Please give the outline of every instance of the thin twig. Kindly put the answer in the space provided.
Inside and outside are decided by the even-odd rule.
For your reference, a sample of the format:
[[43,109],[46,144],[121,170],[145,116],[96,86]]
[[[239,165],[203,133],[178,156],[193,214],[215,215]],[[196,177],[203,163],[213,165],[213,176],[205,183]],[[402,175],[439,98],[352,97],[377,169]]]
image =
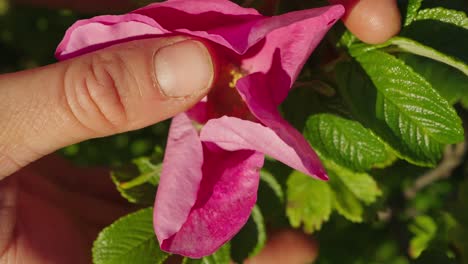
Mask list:
[[417,193],[432,183],[442,179],[449,178],[452,172],[462,161],[464,155],[467,150],[467,145],[465,141],[461,143],[447,146],[444,152],[443,159],[441,163],[434,169],[429,171],[418,178],[413,185],[405,191],[405,197],[408,199],[413,199]]

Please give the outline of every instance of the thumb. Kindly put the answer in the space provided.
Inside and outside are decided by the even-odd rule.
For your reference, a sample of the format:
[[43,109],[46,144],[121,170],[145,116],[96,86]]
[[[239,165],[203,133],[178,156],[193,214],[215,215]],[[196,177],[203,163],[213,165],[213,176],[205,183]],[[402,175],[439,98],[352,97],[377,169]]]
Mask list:
[[205,96],[212,84],[214,77],[214,66],[212,57],[206,46],[199,41],[180,37],[140,40],[117,45],[73,59],[44,67],[22,72],[0,75],[0,141],[0,179],[10,174],[29,163],[62,147],[91,138],[100,137],[141,128],[166,119],[188,109]]

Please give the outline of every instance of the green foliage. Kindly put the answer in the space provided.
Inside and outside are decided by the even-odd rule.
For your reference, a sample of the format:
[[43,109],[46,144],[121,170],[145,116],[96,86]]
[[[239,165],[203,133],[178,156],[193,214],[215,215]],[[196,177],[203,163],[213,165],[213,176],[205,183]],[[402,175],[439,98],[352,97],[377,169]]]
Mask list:
[[333,208],[340,214],[352,222],[362,222],[364,215],[364,206],[362,202],[366,204],[372,204],[382,194],[376,183],[371,176],[365,173],[358,173],[336,164],[331,161],[325,161],[324,163],[329,175],[330,179],[329,183],[316,180],[296,171],[291,174],[287,183],[287,207],[286,211],[292,227],[298,227],[302,224],[305,232],[311,233],[321,229],[323,223],[329,220]]
[[430,59],[409,54],[403,54],[398,57],[401,59],[409,66],[429,82],[435,90],[451,104],[455,104],[460,100],[467,97],[468,91],[468,76],[458,71],[453,70],[450,66],[441,63]]
[[360,123],[333,115],[327,114],[320,114],[310,117],[307,122],[304,134],[315,150],[328,159],[332,159],[336,162],[353,169],[360,171],[368,170],[375,164],[383,163],[390,158],[385,145],[371,132],[362,126]]
[[229,264],[231,263],[230,252],[230,244],[228,243],[224,245],[213,254],[209,256],[204,257],[200,259],[196,259],[184,258],[182,264]]
[[396,46],[399,50],[422,56],[427,57],[431,59],[436,60],[451,66],[458,69],[466,75],[468,75],[468,66],[466,61],[463,61],[456,57],[448,55],[437,50],[431,47],[420,43],[414,40],[408,38],[402,37],[395,37],[383,44],[379,47],[384,47],[390,45]]
[[90,140],[73,145],[62,150],[62,154],[77,164],[87,166],[98,166],[106,165],[115,167],[125,165],[130,161],[139,157],[151,155],[156,147],[164,149],[169,127],[169,123],[166,121],[137,131],[133,131],[109,137]]
[[422,215],[415,218],[413,222],[409,227],[409,230],[413,233],[413,237],[410,241],[409,253],[411,257],[415,258],[419,257],[424,250],[428,247],[430,242],[434,239],[437,231],[437,226],[434,220],[428,216]]
[[463,130],[461,126],[461,120],[448,102],[437,93],[427,81],[398,59],[390,55],[380,51],[370,51],[356,58],[373,82],[378,90],[379,94],[377,109],[378,113],[386,122],[390,127],[404,142],[410,146],[419,145],[426,154],[430,155],[434,155],[437,143],[450,144],[463,141]]
[[404,25],[406,26],[412,23],[418,15],[418,11],[420,8],[422,4],[423,0],[409,0],[408,3],[408,5],[406,11],[406,16]]
[[447,23],[456,25],[456,26],[468,29],[468,18],[464,12],[453,10],[448,9],[441,7],[436,7],[438,8],[425,9],[418,12],[414,20],[416,21],[423,20],[435,20]]
[[268,190],[269,188],[281,204],[282,203],[284,202],[284,193],[281,185],[280,184],[272,174],[265,170],[262,170],[260,173],[261,183],[259,184],[265,184],[265,186],[268,186]]
[[356,172],[349,169],[336,164],[330,161],[325,161],[324,164],[331,177],[339,179],[350,191],[356,198],[367,204],[371,204],[375,202],[378,197],[382,194],[380,189],[375,181],[369,174],[361,172]]
[[459,142],[463,140],[463,132],[460,119],[454,110],[445,99],[440,96],[424,78],[419,75],[401,61],[394,57],[381,51],[371,50],[359,55],[356,59],[367,73],[377,89],[376,114],[378,118],[384,120],[394,133],[402,142],[405,148],[409,149],[418,156],[428,160],[433,164],[440,157],[441,145]]
[[287,205],[286,212],[292,226],[294,227],[298,227],[302,224],[305,232],[310,233],[320,229],[323,223],[328,220],[331,214],[333,206],[333,195],[329,185],[325,182],[319,181],[311,178],[299,172],[295,171],[290,176],[287,183]]
[[459,253],[463,258],[464,264],[468,262],[468,239],[467,241],[468,233],[468,178],[464,178],[466,179],[460,184],[458,192],[458,198],[455,205],[453,206],[452,211],[456,221],[456,224],[451,231],[450,235],[451,239],[453,239],[455,246]]
[[112,171],[111,176],[112,180],[116,186],[121,195],[130,202],[143,205],[153,205],[156,193],[156,186],[158,185],[160,176],[162,155],[161,150],[156,150],[155,154],[150,158],[144,157],[132,160],[132,164],[126,165]]
[[[420,11],[421,15],[421,19],[413,22],[402,30],[401,35],[409,39],[411,39],[423,45],[431,48],[448,57],[450,57],[461,63],[468,64],[468,55],[465,51],[466,43],[468,43],[468,29],[458,25],[466,25],[466,15],[460,12],[448,11],[440,12],[441,8],[435,11]],[[443,18],[436,16],[441,15],[445,12],[447,16]],[[453,39],[456,35],[456,41]]]
[[145,264],[163,263],[169,255],[159,249],[156,238],[154,234],[153,223],[153,212],[152,208],[148,208],[129,215],[117,221],[102,231],[94,243],[93,250],[93,263],[98,264],[128,263]]
[[349,221],[359,223],[363,221],[363,215],[364,209],[362,205],[359,201],[357,197],[346,187],[342,181],[333,178],[330,182],[331,189],[333,190],[333,205],[337,212],[343,216]]
[[351,111],[354,117],[366,127],[369,128],[388,145],[397,156],[410,162],[422,166],[434,166],[436,162],[440,157],[442,151],[440,144],[431,144],[436,146],[433,152],[428,154],[417,144],[413,145],[409,145],[400,139],[398,135],[392,131],[383,118],[379,115],[377,110],[379,102],[377,101],[378,95],[377,90],[372,82],[357,63],[353,62],[346,62],[338,65],[336,70],[339,92],[347,106]]
[[264,169],[260,173],[260,177],[261,179],[258,192],[257,200],[257,204],[262,214],[269,225],[277,225],[285,217],[284,215],[285,197],[284,193],[283,188],[276,178],[270,173]]

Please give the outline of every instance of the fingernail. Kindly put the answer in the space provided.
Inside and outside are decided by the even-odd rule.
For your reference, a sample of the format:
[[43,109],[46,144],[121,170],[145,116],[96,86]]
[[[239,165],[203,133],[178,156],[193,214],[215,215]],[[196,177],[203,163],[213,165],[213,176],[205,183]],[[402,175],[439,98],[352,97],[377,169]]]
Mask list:
[[162,48],[155,53],[154,59],[155,75],[159,88],[164,95],[170,97],[185,97],[198,94],[211,87],[214,77],[214,68],[213,61],[209,52],[205,45],[198,41],[192,40],[185,40]]

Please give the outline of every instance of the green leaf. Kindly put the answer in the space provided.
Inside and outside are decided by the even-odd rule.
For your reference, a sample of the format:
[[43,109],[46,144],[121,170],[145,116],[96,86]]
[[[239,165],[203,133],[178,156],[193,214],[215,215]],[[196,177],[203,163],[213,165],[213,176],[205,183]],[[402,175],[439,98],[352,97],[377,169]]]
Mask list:
[[420,256],[423,251],[426,250],[430,243],[435,237],[437,232],[437,226],[435,221],[429,216],[422,215],[415,218],[413,223],[409,225],[409,230],[413,233],[413,237],[410,241],[409,249],[409,253],[412,258],[416,258]]
[[343,216],[347,219],[352,222],[359,223],[363,221],[363,215],[364,209],[362,205],[355,195],[349,190],[337,176],[330,172],[329,171],[330,177],[330,186],[332,190],[332,195],[333,205],[337,212]]
[[451,144],[460,142],[464,140],[461,121],[452,106],[433,89],[428,82],[400,60],[388,54],[381,51],[374,50],[366,53],[356,58],[369,76],[378,90],[381,97],[380,112],[391,129],[405,142],[410,145],[421,145],[426,147],[425,150],[431,153],[433,148],[431,139],[443,144]]
[[133,160],[132,164],[121,167],[111,172],[111,177],[118,190],[122,196],[132,203],[147,205],[153,205],[156,193],[156,187],[159,182],[160,173],[162,164],[154,164],[150,158],[145,157]]
[[[378,197],[382,195],[382,193],[377,184],[375,180],[367,173],[363,173],[355,172],[332,162],[324,160],[324,165],[331,176],[339,178],[344,185],[360,200],[367,204],[374,203]],[[340,195],[338,192],[336,195]]]
[[341,36],[339,42],[338,40],[338,44],[339,46],[348,48],[350,47],[358,41],[357,37],[348,30],[345,30]]
[[268,224],[271,224],[284,219],[284,196],[283,188],[276,178],[274,176],[264,169],[262,169],[260,173],[260,179],[261,179],[258,190],[257,200],[257,204],[266,220],[269,221]]
[[282,188],[280,184],[272,174],[265,170],[261,170],[260,174],[260,178],[261,180],[260,184],[265,183],[272,191],[280,202],[283,203],[284,201],[284,193]]
[[434,14],[438,12],[422,10],[418,14],[418,18],[402,30],[400,36],[405,37],[432,49],[431,53],[425,49],[421,50],[421,47],[413,48],[417,51],[419,55],[425,55],[420,53],[427,53],[431,54],[435,51],[446,56],[445,61],[448,61],[447,57],[456,62],[455,65],[466,74],[466,66],[468,63],[468,54],[466,51],[466,43],[468,43],[468,28],[461,26],[466,24],[466,16],[462,13],[450,10],[448,16],[444,15],[436,19]]
[[126,216],[120,219],[102,231],[95,242],[92,250],[93,256],[93,263],[98,264],[118,264],[122,263],[149,264],[162,263],[170,254],[161,251],[157,243],[156,237],[154,233],[153,224],[153,211],[151,207]]
[[295,170],[289,177],[287,183],[287,205],[286,212],[290,222],[293,227],[300,227],[302,223],[305,232],[310,233],[320,229],[323,223],[328,220],[332,211],[332,193],[329,186],[326,182],[316,180]]
[[402,54],[399,58],[403,60],[406,64],[423,77],[430,83],[435,90],[451,104],[455,104],[462,98],[468,94],[468,76],[458,71],[453,70],[453,68],[442,63],[418,56],[410,54]]
[[374,164],[383,163],[389,158],[385,145],[372,133],[367,129],[363,127],[360,123],[329,114],[319,114],[310,117],[307,122],[306,127],[304,132],[305,136],[314,148],[317,151],[323,156],[345,166],[355,170],[362,171],[370,169]]
[[424,20],[437,20],[443,22],[452,24],[464,28],[468,28],[468,18],[464,12],[455,10],[448,9],[441,7],[432,8],[420,10],[415,18],[415,21]]
[[224,245],[213,254],[209,256],[204,257],[200,259],[196,259],[184,258],[182,262],[182,264],[229,264],[231,263],[230,254],[230,245],[231,244],[227,243]]
[[414,40],[408,38],[402,37],[395,37],[383,44],[378,47],[384,47],[389,45],[393,45],[397,47],[402,51],[426,57],[444,63],[453,67],[468,75],[468,67],[467,62],[459,59],[459,58],[445,54],[442,52],[429,46],[420,43]]
[[406,12],[406,16],[404,25],[406,26],[410,24],[416,17],[421,6],[422,2],[422,0],[409,0]]
[[431,144],[438,146],[438,150],[429,155],[418,145],[409,145],[404,142],[392,131],[381,117],[377,115],[377,92],[375,86],[358,63],[353,62],[344,62],[337,65],[336,69],[336,73],[340,95],[354,117],[366,127],[369,128],[388,145],[398,157],[406,160],[411,163],[421,166],[434,166],[441,156],[442,150],[442,146],[434,142]]
[[[314,81],[307,81],[306,83],[292,90],[285,102],[281,105],[281,109],[284,116],[290,123],[300,131],[302,131],[309,116],[312,114],[328,112],[335,113],[346,116],[348,114],[345,107],[343,107],[342,102],[335,96],[331,97],[323,94],[317,90],[317,85],[314,85]],[[336,95],[336,90],[332,92]]]
[[231,256],[234,261],[238,263],[243,263],[245,259],[256,255],[262,250],[265,245],[266,239],[266,231],[262,214],[258,206],[255,206],[252,211],[252,213],[247,223],[241,230],[231,241]]
[[462,106],[466,109],[468,109],[468,94],[464,94],[464,96],[462,97],[460,102]]

